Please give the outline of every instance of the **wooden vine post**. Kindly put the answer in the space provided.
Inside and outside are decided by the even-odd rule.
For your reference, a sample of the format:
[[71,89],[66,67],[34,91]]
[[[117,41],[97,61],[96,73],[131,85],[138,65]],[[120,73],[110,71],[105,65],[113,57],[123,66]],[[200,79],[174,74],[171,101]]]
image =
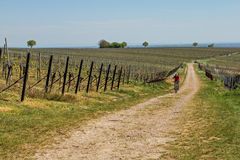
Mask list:
[[28,77],[29,64],[30,60],[30,53],[27,54],[26,67],[24,75],[23,84],[21,99],[21,102],[23,102],[25,98],[26,90],[27,81]]
[[100,91],[99,90],[99,88],[101,81],[101,77],[103,68],[103,64],[102,62],[100,69],[98,78],[96,92]]
[[108,67],[105,80],[104,92],[107,91],[107,87],[109,76],[110,71],[111,67],[111,64],[109,64]]
[[41,54],[39,51],[38,57],[38,61],[37,74],[37,80],[41,79]]
[[3,64],[5,64],[5,62],[6,56],[5,58],[6,52],[6,44],[4,43],[3,56]]
[[88,82],[86,90],[87,94],[89,91],[90,86],[92,75],[92,73],[94,62],[92,62],[90,68],[89,73]]
[[52,66],[53,57],[51,54],[50,58],[49,63],[47,76],[46,80],[45,89],[45,93],[49,92],[48,91],[49,86],[49,82],[51,74]]
[[[66,85],[67,85],[67,92],[69,92],[70,89],[70,85],[71,85],[71,77],[72,77],[72,73],[70,72],[68,73],[68,80]],[[67,84],[68,84],[68,85]]]
[[[10,83],[10,79],[12,72],[11,74],[12,70],[12,65],[11,67],[9,52],[8,51],[7,38],[5,38],[5,52],[7,55],[7,66],[3,66],[6,67],[5,70],[6,83],[7,85]],[[7,67],[7,71],[6,73],[6,69]]]
[[59,86],[61,86],[61,75],[62,77],[61,72],[61,58],[62,57],[58,56],[58,74],[60,78],[59,81]]
[[66,62],[65,70],[64,75],[63,83],[62,90],[62,94],[63,96],[65,92],[65,88],[67,76],[68,70],[69,61],[69,57],[68,55]]
[[115,66],[112,79],[111,90],[113,90],[114,86],[115,79],[117,67],[117,65],[115,65]]
[[125,82],[125,78],[126,72],[124,68],[122,78],[122,83],[124,86]]
[[119,73],[118,82],[118,84],[117,87],[119,91],[121,80],[123,70],[122,66]]
[[6,83],[8,86],[10,84],[10,80],[12,73],[12,66],[11,65],[7,65],[8,70],[7,70]]
[[75,94],[77,94],[80,87],[81,79],[81,75],[83,64],[83,60],[81,60],[79,68],[78,77],[75,90]]
[[8,62],[7,60],[8,64],[9,66],[10,64],[10,58],[8,50],[7,39],[6,37],[5,40],[5,46],[7,57]]
[[56,73],[55,71],[52,75],[51,80],[50,88],[49,92],[51,92],[53,87],[54,81],[56,77]]
[[130,80],[131,70],[131,66],[129,66],[128,74],[127,78],[127,82],[128,84]]

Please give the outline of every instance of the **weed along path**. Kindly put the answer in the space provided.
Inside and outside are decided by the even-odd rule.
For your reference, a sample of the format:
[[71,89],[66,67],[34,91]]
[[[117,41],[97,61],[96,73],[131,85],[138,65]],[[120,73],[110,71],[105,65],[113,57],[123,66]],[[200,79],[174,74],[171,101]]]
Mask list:
[[91,159],[93,160],[100,159],[104,160],[109,159],[158,159],[167,152],[165,144],[174,140],[174,139],[171,133],[174,132],[175,120],[180,115],[183,108],[187,103],[190,103],[195,94],[199,89],[199,81],[193,68],[193,64],[189,64],[186,78],[180,91],[178,94],[169,94],[149,100],[141,104],[134,106],[129,109],[105,116],[99,119],[89,121],[86,125],[74,131],[70,137],[66,139],[56,140],[58,142],[45,149],[39,151],[35,156],[36,159],[77,159],[75,160],[84,159]]

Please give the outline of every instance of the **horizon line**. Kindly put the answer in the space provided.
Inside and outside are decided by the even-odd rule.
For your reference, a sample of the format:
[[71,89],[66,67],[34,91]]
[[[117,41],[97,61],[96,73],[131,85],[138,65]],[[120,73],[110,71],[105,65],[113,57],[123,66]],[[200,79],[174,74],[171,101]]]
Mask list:
[[[35,48],[97,48],[98,46],[98,44],[92,45],[61,45],[56,44],[54,45],[42,45],[34,47]],[[193,43],[161,43],[163,44],[157,43],[153,43],[149,42],[149,47],[153,47],[160,46],[158,47],[171,46],[192,46]],[[240,42],[208,42],[203,42],[203,43],[195,41],[198,43],[198,46],[204,46],[209,44],[222,45],[240,45]],[[128,47],[139,47],[143,45],[140,43],[130,43],[129,42]],[[8,45],[10,49],[11,48],[28,48],[27,46],[25,47],[20,46],[16,45]]]

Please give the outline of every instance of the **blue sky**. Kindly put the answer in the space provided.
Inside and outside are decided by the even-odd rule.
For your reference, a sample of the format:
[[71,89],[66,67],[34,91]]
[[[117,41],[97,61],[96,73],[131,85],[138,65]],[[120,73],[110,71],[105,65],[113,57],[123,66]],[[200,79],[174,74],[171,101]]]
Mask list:
[[191,43],[194,41],[205,43],[216,42],[240,42],[240,23],[239,19],[240,13],[240,0],[117,0],[25,0],[1,0],[0,5],[0,39],[8,38],[9,46],[16,47],[26,47],[26,40],[33,39],[37,41],[39,47],[94,46],[101,39],[105,39],[111,41],[126,41],[130,44],[139,44],[146,40],[153,44],[178,44]]

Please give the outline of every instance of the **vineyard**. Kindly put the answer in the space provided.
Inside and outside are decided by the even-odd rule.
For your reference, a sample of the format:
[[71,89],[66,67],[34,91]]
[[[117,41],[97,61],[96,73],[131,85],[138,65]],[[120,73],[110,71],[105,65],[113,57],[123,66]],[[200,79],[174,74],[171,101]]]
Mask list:
[[[239,49],[223,49],[193,48],[144,48],[146,49],[140,48],[112,49],[63,49],[52,49],[46,48],[48,49],[34,49],[32,53],[40,53],[43,55],[55,55],[75,57],[82,58],[85,62],[90,63],[93,61],[100,63],[109,63],[121,65],[130,65],[137,69],[143,68],[147,71],[158,69],[165,70],[165,69],[169,70],[174,66],[183,62],[189,62],[193,60],[211,58],[229,54],[239,51]],[[26,54],[26,49],[10,49],[15,53],[19,53]]]
[[235,53],[230,54],[213,58],[206,60],[205,60],[198,62],[198,65],[200,70],[204,70],[207,77],[212,80],[217,79],[219,79],[224,82],[223,83],[226,88],[231,89],[229,90],[236,89],[240,84],[240,66],[239,59],[240,61],[240,56],[239,52],[235,52]]
[[[139,68],[135,66],[128,65],[107,63],[95,61],[89,61],[76,57],[63,56],[43,55],[40,53],[36,54],[26,53],[28,54],[9,52],[3,52],[1,60],[3,61],[2,66],[1,93],[8,91],[14,91],[14,93],[21,93],[21,101],[24,101],[26,93],[33,98],[37,98],[36,95],[51,94],[49,93],[57,94],[61,93],[63,95],[67,92],[78,94],[78,92],[83,91],[87,93],[91,91],[99,92],[103,91],[119,89],[121,84],[122,85],[130,82],[150,83],[154,81],[157,82],[173,74],[181,65],[177,64],[177,67],[170,71],[166,70],[151,70],[153,69],[144,70],[144,68]],[[75,60],[79,59],[79,61]]]
[[83,91],[87,93],[92,91],[99,92],[110,90],[119,89],[121,85],[131,82],[148,83],[161,81],[172,74],[180,67],[183,62],[187,62],[198,59],[210,58],[223,55],[230,54],[236,51],[235,49],[180,49],[165,48],[161,49],[109,49],[32,49],[28,55],[28,49],[8,49],[6,42],[1,53],[2,74],[1,79],[1,93],[11,91],[15,94],[21,94],[21,101],[23,101],[26,94],[32,98],[42,97],[51,93],[64,95],[65,92],[77,94],[79,91]]
[[240,53],[238,52],[234,52],[236,53],[225,55],[226,56],[222,56],[210,59],[204,62],[208,65],[208,66],[216,68],[219,70],[223,70],[221,71],[231,74],[239,74],[240,72],[240,62],[239,64],[240,58]]

